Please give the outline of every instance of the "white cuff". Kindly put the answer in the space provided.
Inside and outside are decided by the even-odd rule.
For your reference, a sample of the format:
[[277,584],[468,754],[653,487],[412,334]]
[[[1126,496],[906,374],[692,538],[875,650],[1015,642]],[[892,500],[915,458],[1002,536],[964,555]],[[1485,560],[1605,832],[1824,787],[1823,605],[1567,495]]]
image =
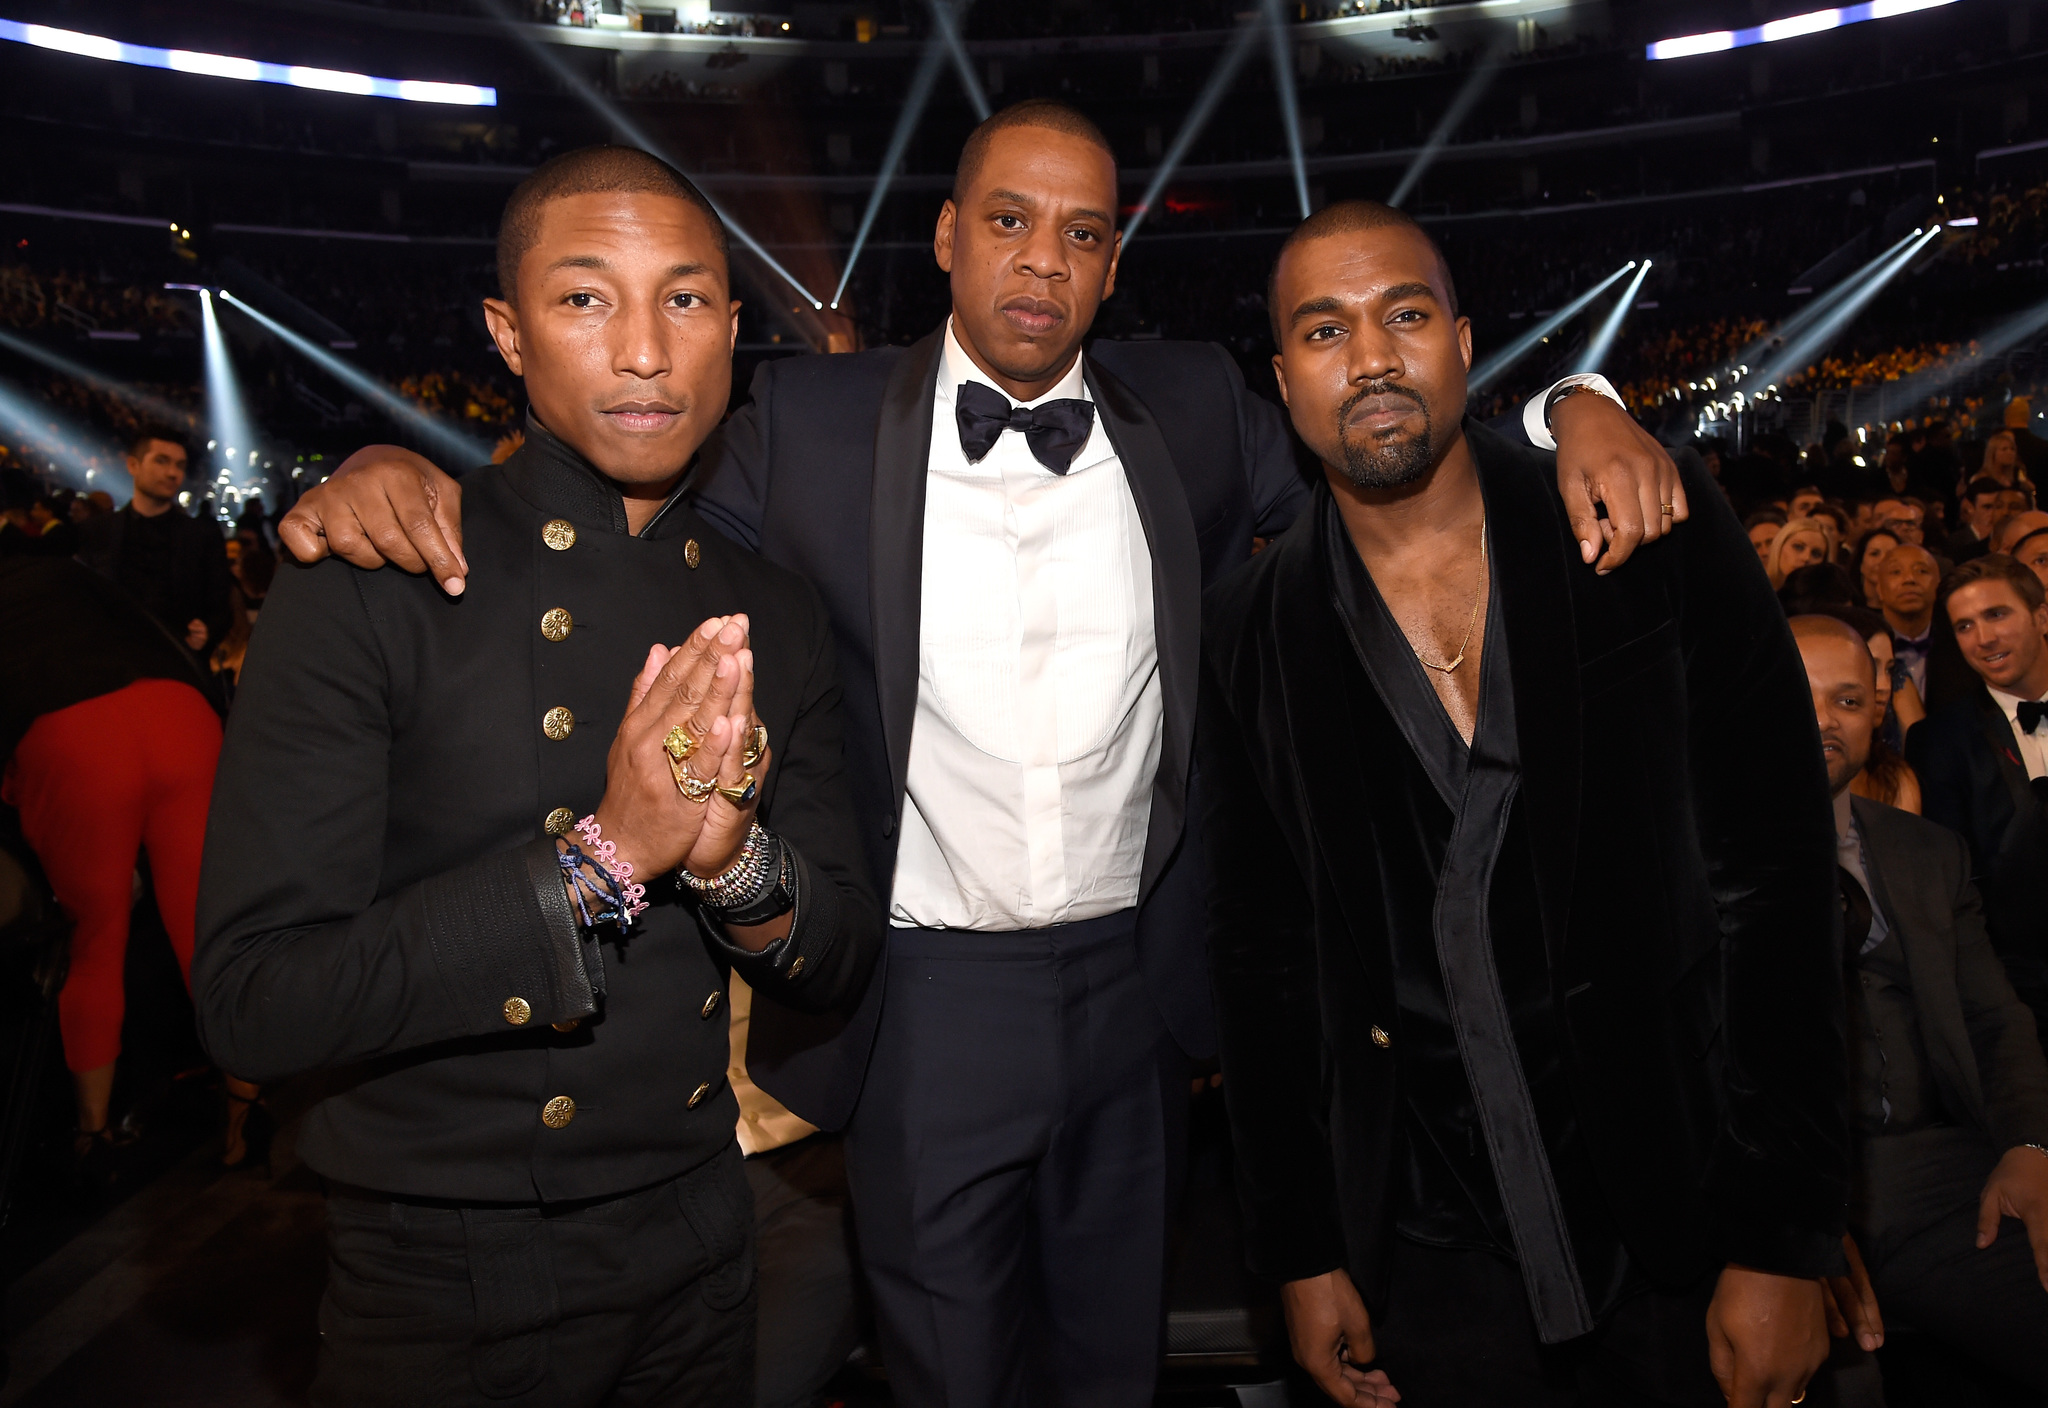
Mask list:
[[1546,422],[1545,409],[1551,398],[1561,387],[1584,386],[1619,405],[1625,405],[1611,384],[1598,373],[1580,373],[1566,376],[1526,403],[1523,414],[1523,423],[1526,434],[1531,443],[1542,449],[1553,450],[1557,448],[1556,441]]

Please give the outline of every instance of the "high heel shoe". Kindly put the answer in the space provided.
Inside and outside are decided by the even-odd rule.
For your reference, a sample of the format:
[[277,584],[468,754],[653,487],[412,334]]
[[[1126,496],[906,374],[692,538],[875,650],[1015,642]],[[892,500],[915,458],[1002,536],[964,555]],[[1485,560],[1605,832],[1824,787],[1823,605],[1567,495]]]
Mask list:
[[249,1100],[228,1091],[226,1098],[231,1108],[236,1105],[246,1106],[240,1130],[243,1152],[240,1158],[230,1161],[223,1152],[222,1165],[224,1169],[259,1169],[268,1174],[272,1145],[276,1129],[274,1117],[260,1095]]

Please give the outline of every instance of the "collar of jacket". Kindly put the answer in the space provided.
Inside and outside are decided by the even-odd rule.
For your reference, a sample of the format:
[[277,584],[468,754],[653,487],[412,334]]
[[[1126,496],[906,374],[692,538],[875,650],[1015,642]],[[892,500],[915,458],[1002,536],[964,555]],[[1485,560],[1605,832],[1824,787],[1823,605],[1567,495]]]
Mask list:
[[[577,451],[547,429],[530,410],[526,418],[524,443],[502,466],[508,481],[517,493],[543,513],[565,517],[583,527],[603,529],[622,535],[630,534],[624,497],[616,483],[601,473]],[[689,476],[684,476],[639,536],[658,539],[682,530],[682,515],[670,512],[681,498]]]

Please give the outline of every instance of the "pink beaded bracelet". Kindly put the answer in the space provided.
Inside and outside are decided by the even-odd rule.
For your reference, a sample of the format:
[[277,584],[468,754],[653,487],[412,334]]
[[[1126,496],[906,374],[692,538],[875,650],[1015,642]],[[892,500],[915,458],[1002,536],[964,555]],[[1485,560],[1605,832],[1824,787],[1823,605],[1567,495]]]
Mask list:
[[601,828],[592,814],[578,821],[575,828],[592,858],[618,883],[625,898],[625,913],[628,921],[649,907],[644,899],[646,886],[632,882],[634,869],[631,863],[617,858],[616,843],[601,838]]

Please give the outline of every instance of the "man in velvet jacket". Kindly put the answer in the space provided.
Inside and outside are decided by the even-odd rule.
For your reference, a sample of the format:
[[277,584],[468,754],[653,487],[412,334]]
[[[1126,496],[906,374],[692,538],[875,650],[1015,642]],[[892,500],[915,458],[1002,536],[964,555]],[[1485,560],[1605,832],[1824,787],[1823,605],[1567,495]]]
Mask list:
[[[934,240],[954,296],[949,322],[911,347],[770,362],[702,461],[695,506],[738,541],[809,578],[831,614],[844,678],[848,770],[873,880],[890,907],[890,941],[861,1010],[847,1023],[763,1007],[749,1030],[748,1067],[762,1088],[823,1129],[844,1129],[856,1227],[896,1401],[957,1407],[1018,1401],[1034,1374],[1059,1381],[1072,1403],[1148,1404],[1160,1357],[1167,1216],[1187,1098],[1186,1062],[1216,1049],[1202,945],[1201,854],[1189,829],[1200,591],[1292,520],[1307,495],[1279,416],[1215,344],[1081,342],[1116,277],[1116,163],[1095,124],[1062,104],[1031,102],[1001,112],[970,137]],[[300,506],[340,556],[403,561],[453,571],[411,459],[378,451]],[[1561,431],[1579,449],[1609,446],[1598,477],[1572,470],[1584,527],[1597,544],[1589,486],[1626,525],[1674,496],[1675,470],[1611,402],[1574,396]],[[1006,718],[1066,720],[1123,696],[1128,720],[1060,755],[1055,806],[1031,806],[1022,754],[1005,751]],[[444,522],[454,485],[430,479]],[[1008,837],[1037,834],[1031,866]],[[400,522],[430,525],[410,547]],[[1041,884],[1048,853],[1065,880]]]
[[1361,201],[1312,216],[1284,246],[1273,281],[1277,364],[1296,429],[1324,462],[1326,482],[1291,530],[1207,594],[1199,743],[1212,888],[1211,944],[1225,1080],[1253,1269],[1280,1279],[1296,1356],[1337,1402],[1463,1404],[1580,1402],[1617,1390],[1629,1401],[1776,1408],[1795,1401],[1827,1350],[1819,1277],[1839,1271],[1848,1153],[1833,827],[1799,655],[1738,524],[1704,478],[1694,481],[1695,522],[1610,577],[1583,572],[1544,457],[1462,418],[1471,339],[1439,251],[1406,215]]

